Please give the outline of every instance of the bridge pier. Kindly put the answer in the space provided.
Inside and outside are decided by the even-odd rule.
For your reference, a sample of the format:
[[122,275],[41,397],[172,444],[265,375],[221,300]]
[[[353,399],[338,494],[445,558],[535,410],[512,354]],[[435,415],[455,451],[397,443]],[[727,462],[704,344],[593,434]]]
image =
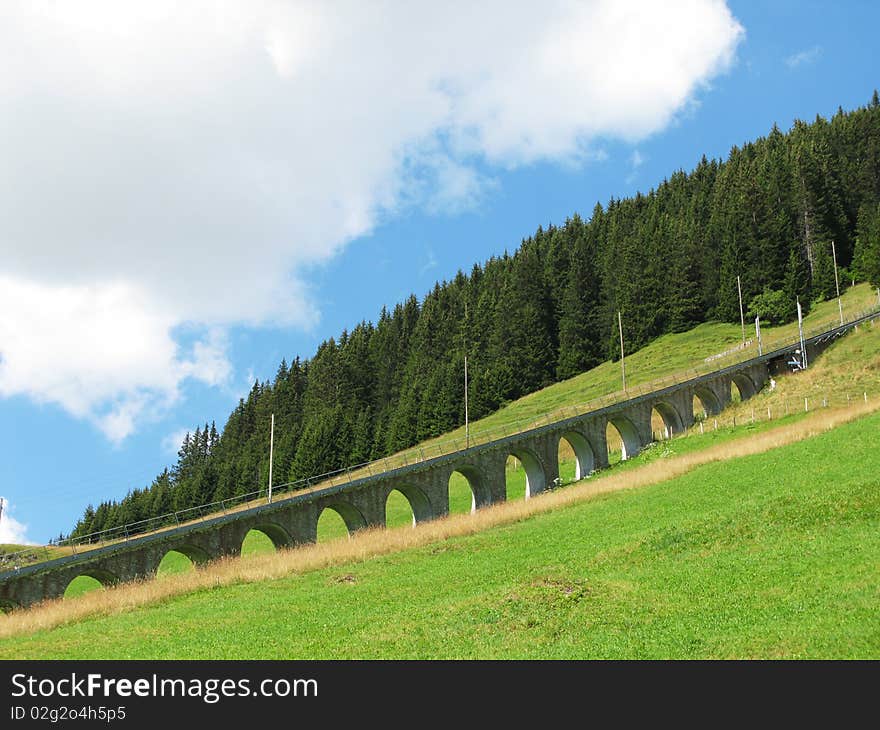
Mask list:
[[[530,440],[531,450],[537,460],[540,470],[540,478],[536,475],[529,475],[529,465],[523,462],[527,475],[527,485],[526,498],[534,496],[552,487],[559,478],[559,444],[561,436],[555,431],[550,431]],[[535,472],[533,464],[531,470]]]
[[414,518],[417,523],[446,516],[449,512],[449,474],[446,469],[425,469],[406,479],[401,478],[391,480],[391,489],[397,489],[405,495],[413,508]]
[[469,456],[467,463],[456,464],[448,473],[447,482],[453,471],[457,471],[464,475],[471,487],[474,497],[474,505],[475,509],[506,501],[506,464],[508,453],[502,451],[497,447],[481,454]]

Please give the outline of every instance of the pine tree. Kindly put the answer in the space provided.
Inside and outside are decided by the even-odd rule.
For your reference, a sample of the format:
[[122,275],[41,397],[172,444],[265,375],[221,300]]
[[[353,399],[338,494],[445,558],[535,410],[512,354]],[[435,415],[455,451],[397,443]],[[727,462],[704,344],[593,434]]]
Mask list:
[[808,264],[803,255],[801,246],[797,243],[791,247],[782,288],[787,304],[787,315],[786,320],[790,321],[796,317],[796,304],[799,299],[804,315],[809,311],[811,298],[810,279]]
[[560,306],[558,358],[556,375],[558,379],[566,379],[595,366],[601,362],[601,350],[598,319],[601,313],[600,302],[600,283],[595,263],[596,251],[587,239],[582,226],[576,223],[572,231],[566,226],[566,243],[571,255]]
[[811,288],[813,298],[817,301],[829,300],[836,296],[836,289],[833,259],[830,242],[820,241],[814,245],[814,261]]
[[856,247],[853,265],[854,273],[861,280],[870,282],[874,286],[880,286],[880,203],[874,206],[864,205],[859,209]]
[[84,512],[73,533],[113,528],[126,522],[262,489],[267,484],[269,421],[276,414],[276,473],[306,477],[408,446],[463,423],[463,360],[468,354],[470,416],[473,421],[494,411],[504,402],[584,370],[607,358],[618,358],[617,313],[622,310],[628,351],[641,346],[663,333],[680,331],[711,318],[739,322],[738,276],[749,307],[779,321],[793,319],[797,297],[807,310],[813,295],[828,298],[836,292],[828,243],[835,240],[839,267],[851,267],[854,276],[880,286],[880,100],[875,92],[869,104],[848,114],[840,110],[828,121],[798,122],[786,133],[774,126],[767,136],[731,149],[726,161],[703,158],[690,174],[678,169],[649,192],[596,205],[588,223],[574,213],[562,226],[541,226],[512,253],[497,256],[434,286],[421,302],[415,295],[381,312],[377,325],[364,321],[321,344],[310,360],[283,359],[272,382],[256,380],[219,431],[214,423],[200,425],[183,439],[176,464],[147,487]]

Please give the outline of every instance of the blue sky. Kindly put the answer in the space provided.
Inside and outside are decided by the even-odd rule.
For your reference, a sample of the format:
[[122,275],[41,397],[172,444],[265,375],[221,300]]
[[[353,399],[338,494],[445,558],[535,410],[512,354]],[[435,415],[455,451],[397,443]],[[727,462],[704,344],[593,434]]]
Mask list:
[[0,10],[0,53],[15,53],[12,77],[0,82],[0,93],[13,113],[0,126],[0,158],[12,161],[0,181],[0,491],[9,504],[0,524],[0,538],[44,541],[70,528],[85,506],[143,486],[174,459],[179,434],[208,420],[221,424],[254,378],[272,378],[282,357],[309,357],[321,341],[444,278],[516,245],[540,224],[560,223],[575,211],[587,217],[595,203],[649,189],[677,168],[691,169],[703,154],[723,158],[731,147],[794,121],[866,104],[880,81],[875,42],[880,12],[877,3],[732,2],[696,1],[671,10],[672,4],[590,5],[572,19],[566,7],[468,10],[468,21],[430,6],[388,7],[366,16],[357,2],[333,18],[296,3],[248,3],[209,24],[195,5],[187,18],[163,12],[163,4],[76,3],[38,13],[23,5]]

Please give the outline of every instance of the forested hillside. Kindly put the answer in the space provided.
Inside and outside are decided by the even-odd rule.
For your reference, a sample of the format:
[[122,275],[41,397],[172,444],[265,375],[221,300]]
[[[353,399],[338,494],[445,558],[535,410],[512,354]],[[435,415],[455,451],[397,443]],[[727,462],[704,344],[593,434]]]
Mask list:
[[309,476],[393,452],[464,423],[462,359],[468,349],[471,419],[477,419],[513,399],[589,368],[617,354],[617,310],[622,311],[627,347],[639,348],[663,333],[684,330],[707,319],[740,320],[736,276],[741,276],[744,300],[765,319],[783,321],[794,316],[795,296],[805,304],[834,295],[832,239],[846,280],[868,280],[880,286],[880,101],[876,92],[869,106],[809,123],[797,122],[787,134],[774,127],[766,137],[732,149],[726,162],[703,159],[692,172],[677,171],[648,194],[595,206],[588,221],[575,214],[562,225],[540,228],[511,254],[492,259],[434,287],[421,301],[414,295],[380,314],[376,323],[365,321],[322,344],[311,359],[282,362],[273,380],[255,383],[247,398],[240,401],[220,433],[213,424],[197,428],[182,444],[177,464],[166,470],[149,487],[131,492],[124,500],[88,507],[72,534],[81,535],[175,510],[256,490],[267,483],[270,413],[276,413],[275,481]]

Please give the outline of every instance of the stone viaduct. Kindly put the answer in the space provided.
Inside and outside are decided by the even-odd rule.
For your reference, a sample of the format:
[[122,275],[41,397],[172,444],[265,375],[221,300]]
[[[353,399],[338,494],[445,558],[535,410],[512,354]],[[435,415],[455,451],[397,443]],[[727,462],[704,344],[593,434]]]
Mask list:
[[[695,423],[694,405],[695,397],[709,416],[719,413],[731,400],[731,384],[735,384],[743,400],[759,392],[772,373],[786,366],[784,362],[797,345],[792,346],[670,387],[481,445],[329,488],[287,497],[273,503],[142,536],[81,553],[0,573],[0,604],[7,607],[26,606],[63,595],[70,582],[79,575],[91,576],[106,585],[154,575],[163,557],[170,551],[182,552],[197,565],[225,556],[237,556],[249,530],[264,532],[278,548],[314,542],[320,513],[329,508],[339,513],[351,533],[363,528],[384,526],[386,502],[391,492],[397,490],[408,498],[416,524],[448,514],[449,480],[454,471],[462,474],[471,486],[474,510],[506,500],[505,464],[510,455],[520,460],[526,473],[526,497],[531,497],[547,489],[558,477],[558,450],[561,438],[567,440],[576,456],[576,478],[580,478],[609,465],[605,431],[610,422],[621,435],[624,459],[633,456],[653,440],[652,411],[659,413],[667,436],[680,432]],[[809,341],[809,353],[816,355],[830,339],[846,330],[839,328]]]

